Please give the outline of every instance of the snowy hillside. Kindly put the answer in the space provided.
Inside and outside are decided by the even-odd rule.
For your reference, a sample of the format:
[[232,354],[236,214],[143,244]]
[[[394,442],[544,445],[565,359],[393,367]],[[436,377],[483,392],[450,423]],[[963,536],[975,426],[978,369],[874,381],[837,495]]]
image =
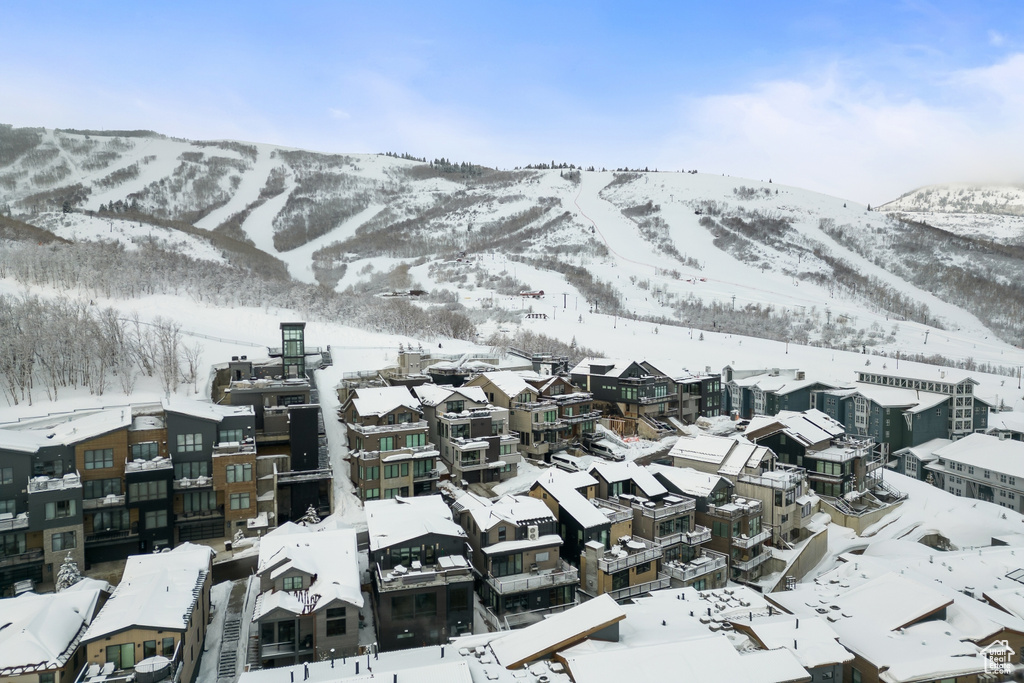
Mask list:
[[[62,131],[0,127],[0,213],[75,243],[41,252],[33,232],[0,257],[0,267],[25,283],[96,288],[105,296],[139,296],[137,279],[147,278],[143,293],[176,293],[222,305],[254,305],[270,295],[307,316],[342,316],[381,332],[452,336],[515,334],[529,312],[549,315],[548,328],[569,317],[582,326],[577,343],[599,348],[584,324],[590,315],[609,314],[614,330],[621,318],[692,330],[888,355],[903,354],[1009,373],[1024,330],[1024,251],[936,229],[933,222],[872,211],[852,202],[778,184],[697,173],[615,172],[567,167],[501,171],[475,165],[366,154],[328,155],[252,143],[185,141],[143,131]],[[1011,215],[974,214],[983,237],[1001,236]],[[989,198],[1004,208],[1022,203],[1007,191]],[[385,299],[382,295],[423,291],[421,298]],[[971,205],[983,209],[983,190],[971,190]],[[934,193],[914,206],[937,207]],[[544,297],[524,299],[519,292],[541,290]],[[105,271],[102,283],[84,271]],[[449,319],[433,325],[443,310]]]
[[929,186],[918,189],[880,207],[880,211],[907,213],[914,220],[957,234],[1024,245],[1024,186],[983,186],[964,184],[950,184]]

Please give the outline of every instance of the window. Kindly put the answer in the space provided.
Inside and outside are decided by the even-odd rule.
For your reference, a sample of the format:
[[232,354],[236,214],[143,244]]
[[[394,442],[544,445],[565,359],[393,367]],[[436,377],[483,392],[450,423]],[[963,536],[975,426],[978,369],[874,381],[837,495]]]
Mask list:
[[505,556],[495,557],[491,559],[491,572],[493,576],[498,577],[512,575],[522,573],[522,554],[514,554]]
[[398,487],[394,488],[384,489],[384,498],[387,499],[398,497],[400,496],[405,497],[409,495],[409,491],[408,487]]
[[150,511],[145,513],[145,529],[150,529],[165,528],[167,525],[167,510],[158,510],[156,511]]
[[141,482],[134,482],[129,484],[129,501],[136,502],[162,499],[167,497],[167,482],[164,480]]
[[181,453],[186,452],[197,452],[202,450],[202,433],[196,433],[194,434],[181,434],[177,435],[177,452]]
[[219,437],[219,442],[223,443],[228,442],[241,442],[243,439],[243,429],[238,428],[236,429],[232,429],[220,430],[218,437]]
[[163,656],[172,657],[174,652],[174,637],[167,637],[162,639],[161,644],[162,649],[161,653]]
[[195,462],[183,462],[174,464],[175,478],[177,480],[186,478],[193,479],[202,476],[209,476],[208,463],[205,461],[197,461]]
[[51,543],[53,552],[74,549],[76,546],[75,531],[66,531],[68,532],[55,533],[53,534]]
[[0,534],[0,557],[18,555],[26,552],[26,535],[23,533],[12,533],[10,534]]
[[396,596],[392,598],[392,619],[406,619],[422,617],[437,616],[437,596],[434,592],[409,596]]
[[130,526],[129,514],[127,510],[108,510],[94,513],[92,517],[92,525],[94,533],[107,530],[127,530]]
[[544,411],[544,417],[543,421],[547,423],[553,423],[557,421],[557,410],[550,411]]
[[158,442],[145,442],[131,445],[131,455],[133,460],[151,460],[159,456]]
[[491,435],[498,435],[504,433],[504,420],[496,420],[491,422]]
[[464,411],[465,407],[465,402],[461,400],[455,401],[446,401],[446,412],[453,413],[460,413]]
[[183,512],[188,513],[213,510],[217,508],[216,501],[216,493],[213,491],[190,491],[182,493]]
[[54,683],[55,677],[54,672],[43,672],[39,674],[39,683]]
[[377,481],[380,477],[380,466],[361,467],[360,468],[360,479],[364,481]]
[[10,499],[8,500],[0,500],[0,514],[15,514],[15,499]]
[[252,480],[252,465],[248,463],[228,465],[226,468],[226,483],[236,483]]
[[156,656],[157,652],[156,640],[149,640],[143,642],[143,658],[147,658],[151,657]]
[[434,468],[434,460],[429,458],[427,459],[415,460],[413,470],[414,477],[427,476]]
[[862,675],[860,671],[855,668],[851,668],[851,683],[862,683]]
[[87,450],[84,452],[85,470],[94,469],[109,468],[113,466],[113,449],[102,449],[98,450]]
[[380,488],[369,488],[365,490],[364,500],[376,500],[380,498]]
[[456,611],[464,611],[470,609],[469,590],[468,588],[462,588],[460,589],[452,589],[449,595],[449,613]]
[[108,663],[113,662],[116,669],[129,669],[134,667],[135,661],[135,647],[134,643],[127,643],[119,645],[111,645],[106,648],[106,660]]
[[507,528],[503,525],[498,527],[497,536],[498,534],[498,542],[504,542],[507,538]]
[[345,635],[347,626],[346,623],[346,610],[343,608],[328,608],[326,611],[326,634],[328,637]]
[[250,507],[250,495],[247,491],[243,493],[232,493],[230,496],[230,509],[234,510],[247,509]]
[[59,501],[47,502],[45,505],[45,519],[49,520],[75,516],[77,508],[75,500],[67,500],[65,501]]
[[83,495],[84,499],[94,499],[103,498],[109,495],[121,495],[122,491],[121,484],[121,479],[117,478],[112,479],[92,480],[82,482],[83,486]]
[[507,455],[511,454],[515,452],[515,444],[501,444],[499,448],[500,455]]
[[612,574],[612,590],[618,590],[626,588],[629,586],[629,570],[628,569]]
[[392,435],[387,437],[381,437],[379,441],[379,451],[389,451],[395,449],[395,439]]
[[9,484],[13,483],[13,468],[9,467],[0,468],[0,484]]
[[426,444],[426,435],[422,433],[410,434],[405,436],[405,446],[409,448],[421,447]]
[[283,578],[283,590],[287,591],[300,590],[303,588],[303,577],[299,576],[293,576],[289,577],[287,576]]
[[712,534],[717,537],[728,538],[730,535],[730,525],[726,522],[716,520],[712,522]]
[[409,474],[409,463],[403,463],[384,466],[384,477],[385,479],[401,477],[407,477]]

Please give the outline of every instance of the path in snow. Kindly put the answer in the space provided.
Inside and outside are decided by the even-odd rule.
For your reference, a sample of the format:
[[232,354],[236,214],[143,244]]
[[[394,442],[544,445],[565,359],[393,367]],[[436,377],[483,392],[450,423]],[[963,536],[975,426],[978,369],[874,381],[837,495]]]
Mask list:
[[196,227],[208,230],[213,230],[230,216],[243,210],[250,204],[258,199],[260,194],[272,169],[281,163],[278,159],[272,159],[269,149],[262,145],[257,145],[257,158],[252,167],[241,174],[241,182],[238,188],[233,192],[229,201],[223,206],[211,212],[195,223]]

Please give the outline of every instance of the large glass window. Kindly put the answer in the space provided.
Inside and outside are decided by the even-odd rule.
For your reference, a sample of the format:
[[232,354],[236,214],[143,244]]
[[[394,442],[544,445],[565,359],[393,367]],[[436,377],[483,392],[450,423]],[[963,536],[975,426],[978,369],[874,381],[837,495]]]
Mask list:
[[252,481],[252,465],[248,463],[228,465],[226,468],[226,479],[227,483],[234,483],[248,481]]
[[223,443],[230,442],[241,442],[243,438],[243,431],[240,427],[236,429],[219,430],[219,442]]
[[187,513],[192,512],[207,511],[216,509],[216,493],[213,491],[191,491],[182,493],[183,511]]
[[139,482],[134,482],[129,484],[129,501],[132,502],[155,500],[167,497],[167,484],[166,480],[157,480],[159,481]]
[[5,499],[7,500],[0,499],[0,514],[15,514],[16,509],[15,506],[15,499]]
[[326,634],[328,637],[345,635],[346,631],[346,610],[343,608],[328,608],[326,611]]
[[159,456],[158,442],[145,442],[131,445],[131,452],[132,460],[151,460]]
[[248,509],[250,506],[250,494],[247,492],[243,493],[232,493],[230,496],[230,510]]
[[72,517],[77,513],[76,500],[66,500],[64,501],[55,501],[45,503],[45,519],[50,520],[60,518]]
[[197,452],[202,450],[202,433],[195,433],[193,434],[181,434],[177,435],[177,452],[181,453],[188,452]]
[[125,643],[125,644],[106,646],[106,661],[109,663],[114,663],[116,669],[120,670],[133,668],[135,663],[135,647],[134,643]]
[[85,470],[96,469],[109,468],[113,466],[113,449],[101,449],[97,450],[85,450],[84,456]]
[[82,482],[83,486],[83,495],[84,499],[94,499],[103,498],[109,495],[121,495],[122,491],[120,478],[109,478],[111,479],[91,480]]
[[386,479],[390,478],[405,477],[409,476],[409,462],[384,466],[384,478]]
[[51,546],[54,552],[73,549],[76,547],[76,535],[74,531],[68,531],[66,532],[54,533],[52,537]]
[[193,462],[182,462],[174,464],[175,478],[177,480],[188,478],[193,479],[202,476],[209,476],[209,469],[208,462],[204,461],[197,461]]
[[158,510],[156,511],[150,511],[145,513],[145,526],[147,530],[150,529],[165,528],[168,522],[166,510]]
[[0,484],[9,484],[13,483],[13,468],[9,467],[0,467]]
[[10,533],[8,534],[0,534],[0,557],[18,555],[26,552],[26,535],[23,533]]
[[381,437],[379,441],[379,451],[390,451],[395,449],[395,439],[392,435],[387,437]]
[[434,468],[434,460],[429,458],[414,461],[414,476],[416,477],[428,475]]
[[406,435],[405,442],[406,447],[410,448],[421,447],[426,444],[426,435],[422,433],[412,434]]
[[130,528],[130,520],[128,510],[107,510],[94,513],[92,517],[93,523],[93,531],[97,532],[108,530],[126,530]]
[[492,558],[491,565],[492,575],[496,577],[504,576],[522,573],[522,554],[512,554],[514,555],[501,556]]

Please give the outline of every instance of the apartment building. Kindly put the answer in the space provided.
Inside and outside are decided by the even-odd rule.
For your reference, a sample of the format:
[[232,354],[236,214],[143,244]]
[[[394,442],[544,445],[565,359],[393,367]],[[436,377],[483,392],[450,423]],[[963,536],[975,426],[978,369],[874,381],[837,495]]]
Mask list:
[[640,423],[657,432],[666,430],[664,423],[670,417],[679,418],[679,397],[674,381],[650,362],[600,358],[587,358],[576,365],[570,372],[571,382],[585,391],[592,393],[595,401],[600,403],[610,416],[622,418],[632,425],[634,431],[644,428]]
[[521,459],[518,437],[510,431],[510,411],[489,402],[482,388],[477,386],[465,386],[458,388],[445,385],[425,384],[415,387],[415,392],[420,399],[424,415],[429,427],[430,441],[436,445],[452,480],[460,484],[499,482],[516,476]]
[[519,451],[529,458],[550,460],[550,455],[568,447],[572,426],[561,419],[559,406],[555,401],[541,397],[540,391],[529,383],[520,375],[511,371],[494,371],[481,374],[471,379],[466,386],[481,388],[489,404],[509,410],[509,429],[519,436]]

